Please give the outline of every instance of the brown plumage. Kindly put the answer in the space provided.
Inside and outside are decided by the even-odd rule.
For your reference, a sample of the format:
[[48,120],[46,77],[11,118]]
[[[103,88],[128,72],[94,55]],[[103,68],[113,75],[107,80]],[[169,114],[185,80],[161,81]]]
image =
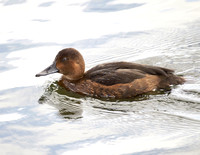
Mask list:
[[40,73],[35,76],[41,76],[57,72],[59,72],[63,74],[62,78],[60,82],[65,88],[71,91],[82,94],[94,97],[103,98],[123,98],[121,99],[130,98],[142,94],[156,90],[163,89],[168,89],[171,85],[175,85],[184,83],[184,78],[180,77],[173,74],[174,71],[166,68],[144,65],[134,63],[126,62],[118,62],[102,64],[95,67],[91,69],[84,73],[85,65],[83,58],[80,53],[76,50],[72,48],[68,48],[59,52],[54,61],[52,65]]

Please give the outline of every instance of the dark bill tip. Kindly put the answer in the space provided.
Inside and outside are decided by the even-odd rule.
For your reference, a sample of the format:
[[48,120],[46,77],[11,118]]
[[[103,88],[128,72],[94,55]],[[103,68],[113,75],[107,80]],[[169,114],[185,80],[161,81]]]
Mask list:
[[58,73],[59,71],[56,67],[55,63],[53,63],[53,64],[46,68],[46,69],[35,75],[37,77],[44,76],[55,73]]
[[34,76],[36,77],[40,77],[41,75],[39,73]]

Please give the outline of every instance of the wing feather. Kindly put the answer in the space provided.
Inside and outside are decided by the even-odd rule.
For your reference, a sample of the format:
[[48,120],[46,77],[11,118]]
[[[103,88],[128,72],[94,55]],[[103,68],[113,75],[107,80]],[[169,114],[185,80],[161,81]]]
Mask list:
[[142,65],[133,63],[125,62],[117,62],[113,63],[108,63],[99,65],[91,69],[86,72],[85,77],[100,84],[109,85],[107,86],[122,83],[127,83],[132,82],[137,79],[139,79],[145,77],[146,74],[155,75],[160,75],[168,77],[169,74],[173,73],[173,70],[172,70],[165,68],[158,67],[152,66]]

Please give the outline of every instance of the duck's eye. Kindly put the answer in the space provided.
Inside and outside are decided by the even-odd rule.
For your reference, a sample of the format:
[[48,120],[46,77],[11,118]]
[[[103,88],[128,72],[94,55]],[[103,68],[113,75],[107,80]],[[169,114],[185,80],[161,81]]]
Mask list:
[[67,57],[63,57],[62,60],[64,62],[68,60],[68,58]]

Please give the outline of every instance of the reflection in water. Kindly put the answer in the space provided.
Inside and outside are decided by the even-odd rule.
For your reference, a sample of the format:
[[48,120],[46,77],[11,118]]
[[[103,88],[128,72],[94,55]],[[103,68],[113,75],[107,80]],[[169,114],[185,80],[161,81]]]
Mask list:
[[10,61],[8,60],[10,59],[6,58],[6,53],[0,53],[1,60],[0,61],[0,73],[3,72],[7,71],[11,69],[16,68],[8,63]]
[[[64,44],[60,44],[53,42],[40,42],[38,43],[31,40],[25,39],[16,40],[14,39],[10,40],[6,43],[4,43],[0,44],[0,53],[6,53],[14,51],[26,49],[39,47],[48,46],[54,46],[59,45],[64,47],[68,47],[85,48],[92,48],[97,47],[106,43],[113,40],[114,39],[127,38],[143,34],[149,34],[146,32],[139,31],[136,31],[132,32],[122,32],[115,34],[111,34],[102,36],[99,38],[95,38],[80,40],[78,40],[72,43]],[[48,22],[48,20],[46,19],[33,19],[32,21],[44,22]]]
[[115,39],[116,41],[116,39],[127,38],[143,34],[148,34],[148,33],[140,31],[136,31],[132,32],[122,32],[114,34],[104,35],[98,38],[93,38],[81,40],[79,40],[69,44],[65,44],[65,47],[69,47],[84,48],[94,48],[100,46],[109,42]]
[[50,1],[48,2],[42,3],[38,6],[41,7],[48,7],[55,3],[55,1]]
[[2,4],[6,6],[10,5],[21,4],[26,2],[26,0],[2,0],[0,3],[4,3]]
[[139,111],[142,109],[133,109],[133,105],[132,102],[144,101],[147,100],[152,99],[155,95],[165,96],[170,94],[170,89],[168,90],[159,90],[140,95],[137,96],[133,98],[125,99],[112,99],[108,98],[97,99],[85,96],[80,95],[76,93],[66,90],[64,87],[60,86],[58,81],[54,82],[53,82],[46,86],[45,91],[38,101],[41,104],[48,104],[54,107],[59,110],[60,115],[65,118],[72,119],[81,118],[82,116],[83,109],[81,104],[87,101],[89,105],[95,108],[108,111],[117,112],[121,111],[122,112],[128,112]]
[[81,98],[79,99],[80,96],[78,94],[74,94],[71,92],[65,90],[65,89],[58,85],[58,82],[54,82],[50,84],[49,84],[45,90],[44,94],[41,96],[38,102],[41,104],[48,104],[58,109],[61,116],[65,118],[72,119],[77,119],[82,117],[82,111],[81,102]]
[[50,20],[46,19],[34,19],[31,21],[43,22],[48,22]]
[[[190,84],[188,89],[188,85],[178,86],[173,87],[172,90],[161,90],[153,92],[146,94],[140,95],[132,99],[97,99],[80,95],[67,90],[59,85],[58,81],[50,83],[46,86],[45,91],[38,101],[41,104],[47,104],[52,106],[58,109],[59,113],[63,118],[68,119],[74,119],[83,118],[82,114],[84,110],[88,111],[88,108],[95,108],[89,112],[94,114],[97,112],[103,111],[105,113],[118,114],[120,111],[120,116],[123,112],[125,114],[131,112],[138,113],[155,112],[160,115],[160,114],[169,116],[170,115],[177,117],[183,117],[189,119],[200,120],[197,114],[199,111],[199,102],[200,104],[199,89],[196,88],[200,85],[192,85]],[[186,102],[180,103],[175,100],[181,100]],[[191,102],[194,104],[191,107]],[[194,93],[195,93],[199,93],[195,95],[194,97]],[[191,95],[187,94],[190,93]]]
[[103,1],[95,0],[91,0],[91,1],[86,3],[87,5],[87,7],[85,9],[86,12],[99,12],[103,13],[108,12],[112,12],[124,10],[133,8],[138,7],[144,5],[143,3],[137,3],[121,4],[113,4],[111,3],[115,0],[101,0]]
[[30,40],[26,39],[21,39],[23,40],[11,40],[7,43],[3,44],[0,45],[0,53],[6,52],[6,53],[19,50],[27,49],[36,47],[47,46],[52,46],[57,45],[59,44],[45,43],[34,43]]

